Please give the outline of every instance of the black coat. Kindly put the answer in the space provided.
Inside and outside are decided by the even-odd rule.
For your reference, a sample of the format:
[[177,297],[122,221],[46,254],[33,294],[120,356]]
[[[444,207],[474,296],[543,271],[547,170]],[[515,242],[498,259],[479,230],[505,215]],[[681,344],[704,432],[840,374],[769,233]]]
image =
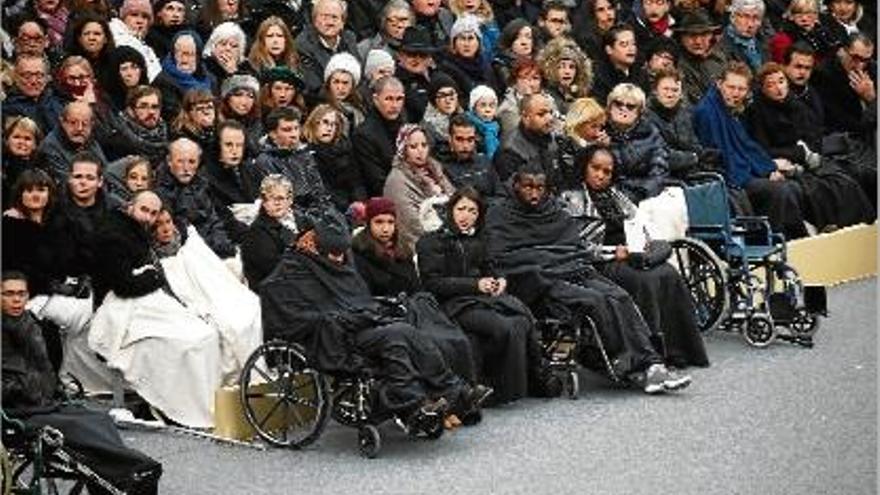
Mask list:
[[[670,172],[679,177],[683,176],[700,165],[700,158],[707,155],[694,130],[692,116],[692,109],[683,99],[675,108],[667,109],[652,98],[645,116],[646,120],[658,129],[668,148],[669,155],[668,160]],[[719,163],[704,163],[708,167],[714,167]]]
[[58,382],[50,360],[40,326],[29,311],[17,318],[13,318],[3,314],[2,322],[2,400],[6,413],[12,413],[14,409],[23,412],[37,408],[52,408],[56,403],[56,393],[58,389]]
[[180,228],[190,225],[194,226],[209,247],[221,258],[227,258],[235,255],[235,247],[231,240],[223,220],[218,214],[213,200],[209,190],[209,184],[202,174],[196,174],[190,183],[185,185],[180,183],[171,173],[167,166],[161,166],[158,171],[155,190],[171,213],[175,223]]
[[468,236],[452,232],[448,227],[422,237],[417,244],[419,272],[424,280],[425,288],[436,296],[441,303],[460,296],[476,296],[481,294],[477,287],[478,279],[485,276],[493,276],[487,249],[482,235]]
[[314,143],[309,147],[320,175],[332,199],[333,203],[339,211],[344,213],[352,202],[366,199],[366,189],[359,169],[353,160],[351,141],[343,135],[336,143],[330,144]]
[[458,86],[458,93],[462,102],[465,100],[465,95],[469,95],[472,89],[478,85],[488,85],[492,88],[494,81],[491,66],[483,61],[482,55],[478,53],[474,59],[465,59],[456,55],[445,52],[438,62],[438,69],[451,76]]
[[82,208],[74,204],[67,194],[63,194],[61,199],[47,223],[47,231],[49,250],[52,261],[48,275],[50,279],[62,280],[68,276],[79,276],[92,273],[99,258],[104,258],[104,246],[96,245],[95,233],[99,220],[113,208],[100,191],[96,201],[91,207]]
[[345,30],[341,33],[339,43],[334,52],[321,43],[318,33],[312,25],[308,25],[295,39],[295,44],[299,55],[305,86],[305,93],[313,99],[317,97],[324,82],[324,70],[331,57],[337,53],[348,52],[357,59],[359,55],[357,48],[357,40],[352,32]]
[[[817,67],[812,76],[811,83],[819,93],[824,107],[825,119],[824,123],[826,132],[850,132],[867,143],[876,143],[876,101],[869,105],[863,105],[861,100],[850,86],[848,76],[837,57],[831,57]],[[877,88],[876,64],[869,64],[867,71]]]
[[405,96],[405,101],[406,119],[410,122],[421,122],[429,102],[430,80],[434,76],[434,71],[429,71],[427,77],[423,75],[410,72],[398,65],[394,76],[399,79],[403,85]]
[[785,158],[795,163],[803,163],[805,159],[805,150],[796,144],[798,140],[803,140],[813,151],[821,153],[822,128],[809,120],[810,110],[799,101],[794,99],[790,96],[782,102],[776,102],[759,93],[753,102],[748,108],[744,116],[744,123],[749,133],[768,153],[772,158]]
[[383,256],[377,253],[376,244],[369,233],[367,227],[353,238],[352,244],[355,266],[357,270],[366,282],[373,296],[397,296],[402,293],[411,294],[420,290],[420,283],[413,260],[408,257],[397,257]]
[[290,180],[293,186],[295,204],[299,207],[306,209],[330,204],[330,196],[326,189],[311,152],[305,146],[298,149],[280,149],[268,139],[255,161],[254,165],[248,173],[250,182],[255,185],[259,184],[263,178],[271,174],[281,174]]
[[630,69],[628,74],[624,73],[613,66],[606,54],[594,64],[594,75],[591,96],[603,105],[606,100],[608,95],[615,86],[622,83],[631,83],[641,88],[647,93],[649,89],[648,75],[639,66],[634,64]]
[[608,132],[612,142],[611,147],[615,160],[615,174],[617,187],[636,203],[644,199],[657,195],[664,188],[664,181],[669,177],[669,151],[660,131],[644,118],[640,118],[633,128],[623,131],[617,130],[609,125]]
[[392,160],[396,152],[395,140],[403,120],[387,121],[375,110],[371,110],[367,115],[363,123],[355,129],[352,138],[352,148],[356,150],[355,161],[359,169],[369,196],[382,196],[384,188],[385,180],[391,168]]
[[101,286],[113,291],[116,296],[123,298],[141,297],[163,287],[166,283],[158,258],[152,250],[150,232],[126,213],[117,209],[105,216],[99,224],[95,235],[96,243],[101,246],[102,251],[100,260],[96,265],[96,280]]
[[501,190],[500,180],[495,168],[490,160],[484,154],[478,154],[470,160],[464,161],[453,158],[443,163],[443,170],[449,180],[457,189],[467,185],[474,187],[484,197],[494,196],[500,194]]
[[244,234],[241,245],[241,251],[244,273],[250,287],[256,291],[260,283],[268,276],[278,263],[283,253],[292,243],[294,239],[294,233],[289,230],[276,220],[270,217],[261,209],[260,213]]

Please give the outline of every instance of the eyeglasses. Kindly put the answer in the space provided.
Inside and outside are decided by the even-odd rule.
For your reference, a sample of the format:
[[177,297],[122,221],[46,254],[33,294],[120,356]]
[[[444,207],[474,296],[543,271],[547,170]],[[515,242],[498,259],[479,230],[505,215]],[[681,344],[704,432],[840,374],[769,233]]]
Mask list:
[[82,75],[69,75],[69,74],[65,76],[66,80],[74,82],[84,82],[88,81],[92,79],[92,76],[84,74]]
[[19,74],[19,77],[23,80],[40,80],[45,79],[47,74],[44,72],[24,72]]
[[16,39],[21,42],[25,43],[34,42],[39,42],[45,40],[45,35],[41,34],[26,34],[22,33],[17,36]]
[[866,57],[855,53],[849,52],[848,51],[849,57],[855,62],[868,64],[871,60],[871,57]]
[[640,106],[636,104],[632,103],[628,103],[622,102],[618,100],[611,101],[612,106],[630,111],[634,111],[638,110]]

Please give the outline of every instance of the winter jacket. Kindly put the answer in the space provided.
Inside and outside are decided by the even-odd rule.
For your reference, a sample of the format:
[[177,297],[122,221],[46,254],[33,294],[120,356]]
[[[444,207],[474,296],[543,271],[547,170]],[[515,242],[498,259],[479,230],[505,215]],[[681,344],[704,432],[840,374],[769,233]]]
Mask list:
[[359,169],[369,196],[377,196],[381,195],[396,149],[395,141],[400,127],[403,123],[401,118],[395,121],[387,121],[375,110],[370,110],[361,126],[356,128],[352,136],[352,148],[357,151],[354,155],[356,163]]
[[473,296],[481,294],[477,286],[478,279],[485,276],[493,276],[485,240],[482,235],[466,235],[454,232],[447,227],[423,236],[417,245],[419,272],[424,282],[425,289],[434,294],[440,303],[459,296]]
[[539,163],[547,176],[548,184],[551,188],[558,187],[563,181],[563,176],[558,158],[558,141],[553,135],[542,135],[526,130],[520,125],[517,130],[510,134],[504,141],[501,148],[494,158],[494,165],[501,181],[506,181],[527,164]]
[[297,149],[283,149],[276,146],[271,140],[267,138],[260,153],[255,160],[253,171],[262,177],[252,183],[259,184],[263,177],[272,174],[281,174],[291,181],[294,191],[294,202],[298,207],[309,208],[329,203],[330,197],[325,187],[311,151],[304,146]]
[[277,220],[269,217],[262,209],[243,237],[241,248],[241,253],[244,272],[250,288],[256,291],[260,283],[270,274],[277,264],[285,250],[292,245],[294,238],[294,233]]
[[501,193],[501,185],[497,173],[490,159],[482,154],[478,154],[469,160],[460,160],[454,157],[443,163],[444,172],[456,189],[469,185],[475,188],[485,199]]
[[353,159],[351,142],[348,138],[343,136],[337,142],[330,144],[316,143],[309,145],[309,151],[313,157],[318,171],[329,193],[333,203],[339,211],[344,213],[352,202],[366,199],[366,192],[360,172]]
[[398,65],[395,72],[395,76],[400,80],[403,85],[405,96],[406,119],[410,122],[420,122],[423,118],[429,102],[430,79],[434,77],[434,71],[429,71],[427,75],[418,74],[407,71]]
[[2,104],[2,113],[4,120],[13,116],[26,116],[34,120],[46,136],[57,127],[60,121],[60,116],[63,108],[61,102],[54,93],[52,89],[47,87],[39,97],[35,99],[24,95],[16,89],[11,90]]
[[101,248],[101,258],[96,264],[96,281],[120,298],[131,298],[144,296],[166,285],[166,281],[157,257],[151,248],[151,233],[128,214],[118,209],[106,215],[98,224],[95,235],[95,241]]
[[669,151],[659,130],[652,125],[645,118],[641,118],[631,129],[619,130],[609,125],[608,132],[611,139],[611,147],[615,160],[616,186],[636,203],[659,194],[664,187],[664,181],[669,177]]
[[727,58],[716,44],[706,59],[692,56],[687,51],[683,51],[679,59],[679,69],[682,75],[682,88],[688,102],[694,106],[704,96],[709,87],[714,85],[716,81],[723,71]]
[[312,25],[308,25],[295,39],[295,43],[301,62],[301,69],[304,78],[306,94],[316,98],[324,82],[324,70],[331,57],[337,53],[348,52],[357,59],[359,55],[357,48],[357,40],[352,32],[345,30],[341,33],[338,44],[335,50],[328,49],[321,41],[318,33]]
[[58,185],[66,184],[72,161],[75,155],[82,151],[89,151],[98,157],[104,165],[108,164],[105,154],[96,139],[92,138],[82,147],[75,146],[65,135],[63,129],[59,126],[44,139],[37,150],[36,162],[51,175]]
[[413,259],[407,255],[393,256],[379,254],[376,241],[371,236],[368,228],[365,228],[352,238],[352,244],[355,266],[370,288],[370,293],[375,296],[384,296],[395,297],[402,293],[411,294],[420,290],[420,283]]

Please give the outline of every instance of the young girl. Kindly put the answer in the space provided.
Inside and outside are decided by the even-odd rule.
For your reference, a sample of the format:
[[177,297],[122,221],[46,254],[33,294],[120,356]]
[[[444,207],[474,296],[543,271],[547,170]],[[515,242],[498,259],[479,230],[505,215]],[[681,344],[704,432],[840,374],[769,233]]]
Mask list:
[[500,146],[500,125],[496,118],[498,103],[497,95],[492,88],[484,85],[479,85],[470,92],[468,117],[474,124],[479,136],[479,150],[491,160]]

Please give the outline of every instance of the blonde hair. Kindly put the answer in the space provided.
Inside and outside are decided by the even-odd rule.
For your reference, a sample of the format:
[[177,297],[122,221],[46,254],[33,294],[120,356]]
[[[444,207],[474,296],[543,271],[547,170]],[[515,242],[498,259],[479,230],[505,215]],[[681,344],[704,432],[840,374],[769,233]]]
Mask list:
[[91,78],[95,77],[93,68],[89,60],[82,56],[76,55],[71,55],[64,59],[59,66],[56,73],[59,78],[63,77],[69,69],[75,66],[81,66],[87,69]]
[[590,123],[606,119],[606,111],[595,99],[588,97],[577,99],[570,105],[564,121],[564,131],[567,136],[574,138],[580,138],[577,131],[579,127],[586,123]]
[[255,70],[259,71],[277,66],[273,57],[269,54],[264,42],[264,38],[269,29],[274,26],[280,28],[285,38],[285,48],[281,55],[283,65],[293,68],[299,66],[299,60],[291,31],[281,18],[277,16],[270,16],[260,24],[254,37],[253,44],[248,55],[248,59]]
[[820,11],[819,0],[791,0],[783,15],[784,18],[791,19],[793,12],[801,10],[809,10],[816,13],[818,15]]
[[265,198],[272,190],[280,188],[286,191],[287,195],[292,198],[293,194],[293,186],[291,180],[280,174],[271,174],[262,179],[260,186],[260,194],[261,198]]
[[321,119],[327,114],[334,113],[336,117],[337,126],[333,138],[334,143],[339,140],[342,135],[347,122],[343,114],[338,110],[329,104],[318,104],[308,116],[303,126],[303,136],[308,143],[313,143],[317,142],[317,130]]
[[634,84],[628,83],[621,83],[614,87],[607,97],[606,106],[610,106],[613,101],[621,101],[627,103],[631,102],[634,103],[640,107],[640,113],[644,110],[646,103],[646,96],[643,90]]
[[43,133],[38,124],[31,118],[24,116],[12,116],[14,117],[7,118],[4,124],[4,129],[3,134],[7,139],[16,129],[22,129],[30,133],[34,138],[35,144],[37,147],[44,137]]
[[[475,12],[473,12],[479,19],[483,23],[494,19],[494,13],[491,5],[488,0],[480,0],[480,3]],[[466,13],[461,4],[461,0],[449,0],[448,3],[449,10],[453,12],[457,18]]]

